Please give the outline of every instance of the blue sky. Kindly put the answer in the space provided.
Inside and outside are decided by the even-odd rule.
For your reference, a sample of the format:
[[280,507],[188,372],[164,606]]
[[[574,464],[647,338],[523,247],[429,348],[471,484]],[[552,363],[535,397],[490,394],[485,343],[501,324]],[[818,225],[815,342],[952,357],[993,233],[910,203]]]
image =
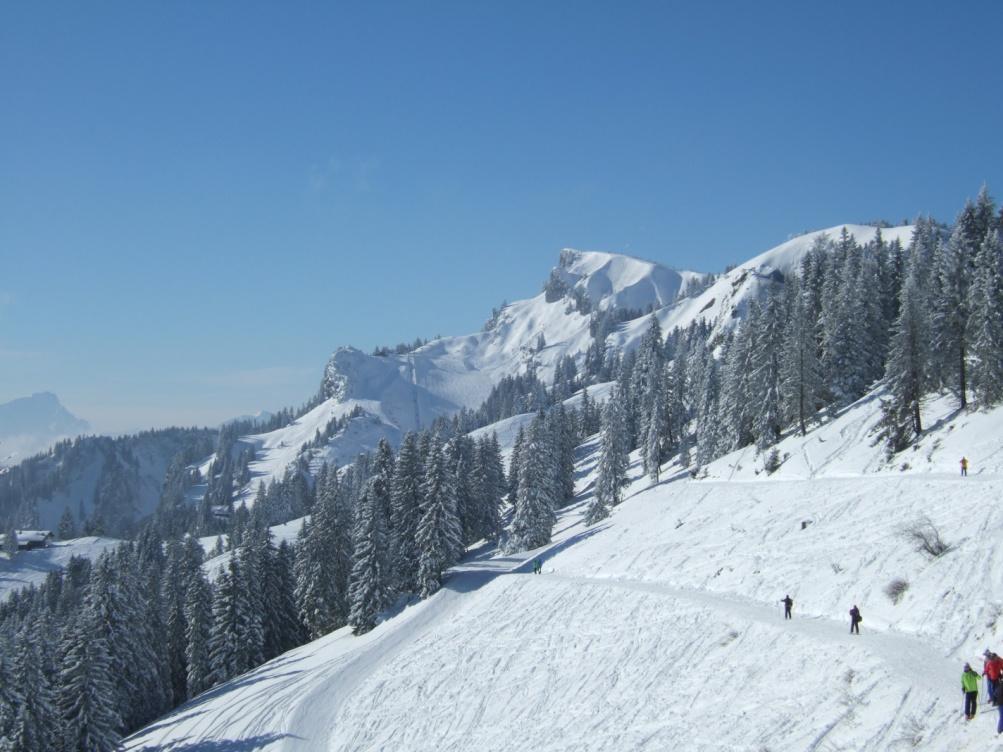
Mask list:
[[806,229],[880,218],[896,221],[924,212],[949,220],[984,181],[1003,197],[1002,3],[713,3],[457,2],[453,3],[4,3],[0,18],[0,402],[46,389],[101,430],[215,422],[231,415],[303,402],[315,389],[328,352],[341,343],[363,347],[477,329],[500,301],[535,294],[564,246],[624,251],[683,268],[718,271]]

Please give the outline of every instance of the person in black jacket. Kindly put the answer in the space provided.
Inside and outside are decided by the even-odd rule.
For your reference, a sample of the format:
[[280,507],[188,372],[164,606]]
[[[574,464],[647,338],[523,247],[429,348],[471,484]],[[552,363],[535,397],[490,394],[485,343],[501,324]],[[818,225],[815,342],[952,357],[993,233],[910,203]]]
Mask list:
[[862,620],[862,617],[856,604],[849,611],[851,622],[850,634],[855,633],[859,635],[859,624]]
[[785,611],[785,619],[791,619],[792,615],[791,613],[793,605],[793,601],[788,593],[781,601],[784,605]]

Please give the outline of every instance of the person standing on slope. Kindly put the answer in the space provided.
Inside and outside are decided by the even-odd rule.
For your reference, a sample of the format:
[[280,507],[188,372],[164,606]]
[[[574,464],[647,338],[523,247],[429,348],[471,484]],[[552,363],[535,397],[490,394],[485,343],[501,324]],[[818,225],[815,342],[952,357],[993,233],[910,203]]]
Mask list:
[[989,682],[989,697],[994,705],[999,705],[1000,683],[1001,675],[1003,675],[1003,660],[997,654],[990,652],[983,672]]
[[994,698],[994,703],[997,707],[998,712],[997,735],[1003,734],[1003,690],[1003,686],[998,685],[995,697]]
[[540,558],[536,558],[533,563],[533,570],[534,574],[540,574],[542,570],[542,562]]
[[785,612],[785,620],[793,618],[791,613],[793,605],[793,601],[788,593],[785,598],[780,601],[784,604]]
[[962,678],[962,691],[965,696],[964,709],[966,720],[972,720],[975,716],[977,707],[977,703],[979,679],[979,674],[973,670],[969,664],[965,662]]
[[961,475],[966,478],[968,469],[969,463],[968,459],[964,456],[960,460],[961,471]]
[[859,635],[859,624],[862,620],[862,617],[856,604],[849,611],[851,622],[850,632],[851,634],[855,633]]
[[992,683],[988,676],[987,671],[991,656],[991,650],[986,649],[983,654],[983,670],[982,675],[984,679],[986,700],[987,703],[992,703],[993,699],[993,690]]

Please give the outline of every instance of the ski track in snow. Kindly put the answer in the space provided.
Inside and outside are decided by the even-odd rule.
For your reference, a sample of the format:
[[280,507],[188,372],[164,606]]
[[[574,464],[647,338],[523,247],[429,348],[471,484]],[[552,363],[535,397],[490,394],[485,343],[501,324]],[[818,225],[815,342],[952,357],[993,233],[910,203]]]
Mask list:
[[[356,752],[361,750],[591,752],[672,749],[756,752],[983,749],[995,740],[996,714],[984,706],[974,723],[963,721],[958,680],[962,663],[1003,642],[1003,582],[997,541],[1003,539],[1003,468],[993,465],[1003,411],[946,418],[919,448],[888,466],[866,436],[878,405],[872,400],[837,416],[804,439],[785,438],[789,458],[773,476],[761,475],[761,456],[736,452],[707,466],[708,480],[691,480],[675,465],[662,469],[666,481],[652,486],[633,457],[630,486],[609,520],[588,530],[579,521],[595,477],[594,455],[579,453],[577,502],[561,510],[552,545],[539,551],[495,559],[484,549],[469,555],[435,597],[406,607],[360,638],[340,629],[202,696],[129,739],[125,749],[170,752],[204,749]],[[901,536],[902,525],[928,515],[956,548],[934,561],[921,556]],[[883,589],[896,576],[911,582],[901,602],[891,603]],[[866,616],[859,636],[850,636],[847,609],[856,601]],[[967,479],[958,478],[955,462],[963,451],[979,469]],[[795,600],[794,619],[785,622],[779,600],[788,588]],[[528,561],[543,558],[544,575],[530,575]],[[911,472],[897,471],[908,460]]]

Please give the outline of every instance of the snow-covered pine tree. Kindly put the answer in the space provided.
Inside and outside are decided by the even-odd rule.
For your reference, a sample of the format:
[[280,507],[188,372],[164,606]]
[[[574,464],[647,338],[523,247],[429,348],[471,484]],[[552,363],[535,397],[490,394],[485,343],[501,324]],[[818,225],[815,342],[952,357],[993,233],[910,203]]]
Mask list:
[[389,536],[392,526],[392,489],[395,472],[395,458],[389,442],[383,437],[378,443],[372,467],[372,477],[378,481],[376,488],[374,489],[377,493],[376,501],[379,513],[383,516],[383,527]]
[[699,378],[696,394],[696,463],[702,467],[715,458],[730,445],[729,441],[723,438],[724,428],[719,419],[721,408],[720,383],[718,362],[704,346],[698,350],[695,357],[690,358],[697,364],[695,373]]
[[[721,375],[719,408],[717,436],[721,442],[720,449],[725,451],[746,446],[753,441],[755,403],[751,389],[753,337],[760,321],[760,306],[754,301],[749,304],[746,318],[735,332],[722,357],[723,365]],[[705,367],[714,359],[709,355]]]
[[554,444],[554,462],[555,466],[557,503],[560,506],[574,499],[575,489],[574,475],[575,469],[575,448],[577,444],[573,416],[563,404],[559,404],[550,411],[550,416],[552,440]]
[[270,529],[262,525],[251,527],[240,551],[241,562],[251,608],[260,615],[262,635],[261,661],[267,661],[285,651],[285,634],[288,616],[295,613],[295,605],[288,613],[285,609],[291,604],[284,598],[283,587],[276,564],[278,553],[273,543]]
[[116,695],[107,644],[94,623],[95,612],[86,607],[83,611],[70,616],[60,646],[60,667],[57,692],[57,705],[62,719],[61,736],[64,752],[110,752],[117,749],[122,722],[115,706]]
[[182,544],[177,540],[166,541],[166,566],[161,586],[166,634],[166,650],[171,689],[171,706],[175,706],[187,699],[187,667],[185,655],[186,647],[184,604],[186,577],[183,569],[184,565]]
[[1003,400],[1003,243],[999,229],[991,228],[980,248],[975,267],[973,283],[970,292],[970,309],[972,313],[969,323],[971,328],[971,381],[977,404],[984,407],[996,404]]
[[253,668],[260,663],[263,638],[259,613],[253,612],[238,556],[232,556],[227,570],[221,571],[217,579],[213,603],[213,621],[209,637],[210,660],[214,684],[222,683]]
[[461,540],[466,547],[475,541],[477,513],[475,507],[477,502],[473,485],[473,450],[472,441],[463,436],[456,436],[445,446],[445,458],[450,474],[461,532]]
[[68,540],[77,537],[76,524],[71,509],[67,506],[61,515],[57,531],[60,540]]
[[556,520],[553,478],[555,474],[553,466],[554,456],[551,437],[544,418],[538,414],[533,420],[526,434],[519,470],[518,494],[510,530],[509,545],[514,550],[526,550],[538,548],[550,542],[553,524]]
[[888,347],[890,322],[885,320],[881,297],[882,293],[880,269],[877,254],[881,252],[873,242],[865,247],[861,256],[858,268],[857,279],[853,287],[855,296],[856,326],[862,358],[859,364],[859,380],[861,385],[858,397],[863,395],[873,384],[883,376]]
[[348,580],[351,570],[352,545],[351,540],[352,522],[345,493],[338,481],[337,473],[333,470],[328,474],[326,484],[319,489],[310,522],[304,525],[299,534],[295,565],[296,581],[295,595],[300,620],[304,624],[311,639],[315,639],[347,623],[348,613],[347,596]]
[[209,641],[212,622],[212,590],[203,572],[199,570],[190,574],[185,585],[185,600],[184,605],[185,631],[186,691],[188,697],[195,697],[211,687],[213,680]]
[[604,407],[602,423],[600,453],[597,478],[595,484],[593,498],[586,512],[585,521],[590,525],[608,516],[610,508],[619,504],[622,499],[622,489],[626,483],[628,464],[628,451],[625,423],[625,410],[618,390],[614,387]]
[[806,434],[807,423],[814,417],[822,399],[823,384],[818,352],[817,321],[812,312],[811,291],[797,280],[792,280],[788,283],[794,287],[791,309],[783,335],[780,382],[783,413],[787,422],[795,422],[802,436]]
[[922,431],[920,401],[929,386],[929,352],[928,348],[930,327],[926,300],[923,294],[919,277],[921,266],[914,250],[906,269],[906,277],[901,289],[899,315],[894,327],[886,370],[886,377],[889,396],[882,403],[881,437],[885,440],[889,455],[902,450]]
[[60,720],[49,678],[43,670],[40,647],[28,633],[27,627],[22,629],[15,639],[12,675],[19,704],[16,710],[10,737],[13,748],[19,752],[39,752],[56,749]]
[[616,381],[616,385],[623,408],[628,450],[632,450],[639,445],[639,422],[640,408],[638,404],[639,395],[633,391],[634,381],[633,376],[637,360],[637,350],[631,350],[622,356],[619,364]]
[[[630,388],[638,435],[638,445],[643,448],[650,436],[661,436],[662,428],[658,423],[664,418],[664,412],[655,416],[655,405],[662,401],[663,372],[664,364],[664,341],[661,328],[656,315],[650,314],[648,326],[638,346]],[[645,451],[643,456],[645,472],[650,472],[647,456],[649,452]],[[655,428],[650,427],[653,417],[658,417]]]
[[7,530],[4,540],[4,551],[7,555],[8,559],[12,559],[18,552],[19,545],[17,533],[15,529],[12,527]]
[[412,592],[417,588],[418,554],[415,537],[422,513],[422,499],[421,490],[423,475],[417,435],[410,431],[404,436],[399,452],[391,488],[391,525],[390,532],[391,572],[394,592],[405,593]]
[[491,436],[482,437],[477,443],[475,456],[474,477],[475,494],[477,501],[477,516],[476,535],[480,538],[491,539],[497,537],[501,530],[500,510],[505,488],[505,475],[497,436],[494,432]]
[[969,319],[971,314],[969,290],[972,280],[976,256],[985,237],[978,237],[983,227],[975,206],[970,200],[959,215],[948,242],[939,246],[935,256],[934,269],[937,284],[932,298],[933,352],[941,383],[957,396],[961,409],[967,406],[968,377]]
[[642,447],[643,453],[643,463],[648,476],[653,484],[657,484],[659,480],[662,460],[662,434],[664,433],[665,415],[664,400],[659,396],[652,403],[646,424],[646,433]]
[[103,638],[109,651],[116,691],[115,706],[122,717],[124,729],[136,728],[165,710],[168,704],[169,679],[166,668],[166,655],[160,656],[153,645],[158,636],[152,630],[158,625],[146,623],[149,613],[144,604],[160,609],[159,598],[149,599],[131,544],[124,544],[113,552],[103,555],[92,565],[88,587],[88,606],[94,613],[92,624],[96,637]]
[[520,426],[513,446],[513,450],[509,459],[508,480],[507,484],[508,490],[508,501],[514,507],[518,495],[519,485],[519,469],[521,466],[523,450],[526,440],[524,428]]
[[387,560],[385,520],[382,507],[382,499],[386,494],[386,489],[379,488],[383,483],[379,476],[374,476],[370,480],[361,500],[357,513],[353,538],[354,546],[354,559],[349,588],[349,623],[357,635],[370,631],[376,624],[377,615],[388,605],[390,594],[388,587],[389,571]]
[[785,314],[780,293],[772,290],[757,322],[758,328],[751,333],[752,337],[750,356],[751,369],[749,388],[753,401],[753,423],[758,449],[763,450],[779,441],[782,425],[781,390],[781,352]]
[[455,502],[450,476],[441,447],[436,442],[431,446],[422,491],[423,501],[422,505],[423,513],[416,534],[416,543],[419,556],[418,586],[421,597],[429,597],[441,587],[443,572],[454,563],[462,532],[456,515]]

